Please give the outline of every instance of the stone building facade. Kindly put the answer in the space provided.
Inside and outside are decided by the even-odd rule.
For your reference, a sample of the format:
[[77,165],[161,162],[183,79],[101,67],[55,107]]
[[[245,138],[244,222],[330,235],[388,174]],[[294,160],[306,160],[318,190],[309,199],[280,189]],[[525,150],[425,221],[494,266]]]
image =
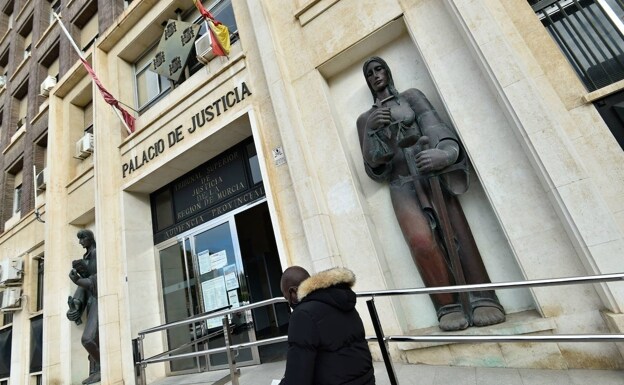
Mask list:
[[[78,384],[87,374],[86,354],[79,342],[82,329],[66,320],[67,298],[75,288],[67,277],[72,261],[83,254],[74,235],[83,227],[94,231],[97,242],[102,384],[135,383],[132,340],[144,329],[215,309],[278,296],[279,273],[288,266],[301,265],[313,272],[344,265],[357,275],[356,291],[419,287],[423,285],[393,212],[388,187],[370,179],[364,170],[355,119],[373,103],[361,69],[367,57],[382,56],[390,65],[398,89],[422,89],[443,119],[456,131],[471,161],[471,188],[460,199],[492,282],[502,282],[621,272],[624,228],[624,154],[616,139],[622,128],[606,126],[600,104],[624,88],[618,79],[590,91],[569,53],[549,27],[548,18],[557,23],[568,3],[518,0],[391,0],[203,1],[234,32],[231,54],[225,59],[194,50],[181,78],[174,82],[149,70],[167,21],[197,23],[200,17],[191,0],[60,1],[59,13],[107,89],[134,112],[137,130],[129,135],[112,109],[104,102],[48,11],[57,3],[16,0],[0,2],[0,29],[14,23],[0,45],[0,65],[7,73],[6,87],[0,95],[2,107],[2,187],[0,261],[21,257],[23,265],[21,287],[21,309],[9,311],[1,330],[12,333],[10,372],[0,383]],[[623,333],[624,287],[619,283],[501,290],[496,292],[507,313],[507,322],[491,327],[466,329],[462,334],[556,334]],[[558,368],[623,368],[622,350],[614,343],[490,344],[479,345],[402,343],[390,345],[393,360],[415,363],[479,366]],[[376,300],[387,334],[438,333],[435,310],[427,296],[412,296]],[[287,308],[253,312],[248,339],[285,334]],[[224,365],[217,360],[148,365],[148,380],[196,369],[211,370]],[[143,343],[147,357],[190,341],[189,329],[148,336]],[[40,369],[31,371],[31,324],[40,318],[43,331]],[[34,194],[32,165],[49,173],[45,188]],[[47,97],[40,96],[40,85],[50,74],[58,77]],[[262,363],[263,351],[251,351],[241,362]],[[25,127],[17,127],[27,97]],[[29,42],[33,46],[30,58],[23,53]],[[617,32],[611,40],[624,42]],[[617,3],[606,1],[617,12]]]

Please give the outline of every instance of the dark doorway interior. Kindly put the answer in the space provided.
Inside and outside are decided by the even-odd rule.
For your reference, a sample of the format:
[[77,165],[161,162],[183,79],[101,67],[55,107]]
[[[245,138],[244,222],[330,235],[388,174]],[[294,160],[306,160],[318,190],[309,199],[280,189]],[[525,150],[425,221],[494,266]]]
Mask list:
[[[244,269],[252,303],[276,297],[281,296],[279,284],[282,271],[267,204],[264,202],[235,216],[236,225]],[[290,310],[286,304],[282,303],[255,309],[253,315],[255,332],[258,340],[287,334],[288,322]],[[285,359],[287,347],[285,343],[263,346],[259,347],[260,358],[263,363]]]

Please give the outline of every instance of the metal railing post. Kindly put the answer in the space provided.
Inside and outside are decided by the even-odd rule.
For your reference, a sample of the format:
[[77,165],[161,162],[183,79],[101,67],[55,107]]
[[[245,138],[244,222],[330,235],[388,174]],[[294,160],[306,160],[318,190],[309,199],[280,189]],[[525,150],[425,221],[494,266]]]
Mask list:
[[232,353],[231,346],[231,334],[229,326],[229,315],[226,314],[223,318],[224,337],[225,341],[226,352],[232,385],[239,385],[238,376],[239,371],[237,370],[235,358]]
[[386,343],[382,327],[378,315],[374,302],[374,297],[366,301],[369,312],[373,325],[377,339],[388,375],[391,385],[398,385],[398,382],[391,359]]
[[144,354],[144,350],[143,343],[144,335],[139,335],[137,339],[137,344],[139,359],[137,362],[139,367],[139,385],[146,385],[146,377],[145,370],[146,364],[143,364]]

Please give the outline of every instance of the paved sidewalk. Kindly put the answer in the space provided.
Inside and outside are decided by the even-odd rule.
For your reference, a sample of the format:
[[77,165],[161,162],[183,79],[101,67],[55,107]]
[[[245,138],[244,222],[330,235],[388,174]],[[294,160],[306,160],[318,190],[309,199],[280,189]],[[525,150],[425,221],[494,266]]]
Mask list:
[[[608,370],[581,370],[577,369],[561,370],[488,368],[433,366],[426,365],[394,364],[400,385],[624,385],[624,371]],[[272,380],[280,378],[284,371],[285,361],[241,368],[240,385],[270,385]],[[229,372],[217,371],[169,377],[149,384],[150,385],[212,385]],[[376,385],[390,385],[383,363],[375,362]]]

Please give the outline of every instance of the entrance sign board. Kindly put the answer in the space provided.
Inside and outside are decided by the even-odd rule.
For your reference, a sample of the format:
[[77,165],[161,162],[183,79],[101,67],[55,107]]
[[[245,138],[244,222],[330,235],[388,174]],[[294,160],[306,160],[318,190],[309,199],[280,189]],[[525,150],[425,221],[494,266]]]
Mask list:
[[231,90],[219,97],[211,103],[200,107],[188,121],[176,121],[170,128],[161,130],[158,135],[153,141],[149,141],[147,146],[135,148],[136,152],[124,159],[122,165],[122,177],[126,178],[164,153],[170,148],[190,137],[201,130],[204,126],[208,127],[210,122],[219,117],[220,115],[244,100],[251,92],[244,81],[238,86],[236,86]]
[[[264,197],[265,191],[261,180],[255,183],[251,172],[250,157],[246,148],[253,142],[246,140],[203,164],[151,195],[155,243],[159,243],[238,208]],[[218,260],[217,256],[205,255],[209,260],[204,263],[204,268],[209,271],[220,268],[214,265]],[[167,220],[161,220],[163,212],[167,212]],[[163,201],[157,198],[165,194],[168,198]]]

